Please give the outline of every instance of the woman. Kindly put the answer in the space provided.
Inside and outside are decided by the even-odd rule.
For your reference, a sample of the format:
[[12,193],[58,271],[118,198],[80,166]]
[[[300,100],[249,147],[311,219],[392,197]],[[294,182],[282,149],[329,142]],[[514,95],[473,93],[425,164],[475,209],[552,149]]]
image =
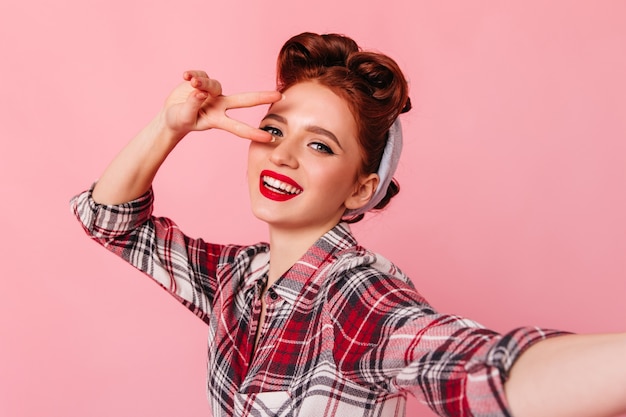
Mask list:
[[[396,63],[385,55],[360,51],[355,42],[344,36],[303,33],[286,42],[278,58],[278,91],[223,96],[220,84],[200,71],[186,71],[183,82],[169,96],[161,113],[121,151],[92,189],[72,199],[73,209],[89,234],[97,241],[149,275],[209,325],[208,393],[214,415],[382,416],[403,415],[407,393],[413,393],[440,415],[500,416],[615,415],[626,410],[626,335],[580,336],[526,327],[500,335],[466,319],[434,312],[401,271],[390,262],[358,245],[346,223],[360,220],[366,211],[383,208],[399,190],[393,178],[402,143],[398,115],[410,109],[407,83]],[[269,242],[246,246],[212,244],[185,236],[170,219],[153,217],[151,183],[162,162],[188,132],[219,128],[251,140],[248,159],[248,183],[253,214],[269,226]],[[272,104],[257,130],[227,117],[226,109]],[[598,376],[592,385],[588,382],[591,375]]]

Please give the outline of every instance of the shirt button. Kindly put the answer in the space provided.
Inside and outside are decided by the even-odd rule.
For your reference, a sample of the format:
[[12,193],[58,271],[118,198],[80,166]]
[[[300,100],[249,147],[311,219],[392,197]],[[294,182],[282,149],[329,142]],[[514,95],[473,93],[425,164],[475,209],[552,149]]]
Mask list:
[[278,295],[273,289],[269,289],[268,292],[269,297],[273,300],[277,300],[278,299]]

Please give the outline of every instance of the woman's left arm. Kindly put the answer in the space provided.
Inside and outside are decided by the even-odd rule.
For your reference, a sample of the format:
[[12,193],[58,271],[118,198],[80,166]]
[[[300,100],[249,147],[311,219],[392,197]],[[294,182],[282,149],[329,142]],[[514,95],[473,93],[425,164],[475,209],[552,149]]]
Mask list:
[[583,335],[567,335],[549,339],[536,343],[520,356],[513,366],[505,386],[506,395],[512,414],[516,417],[560,417],[593,417],[616,416],[626,413],[626,333],[613,334]]

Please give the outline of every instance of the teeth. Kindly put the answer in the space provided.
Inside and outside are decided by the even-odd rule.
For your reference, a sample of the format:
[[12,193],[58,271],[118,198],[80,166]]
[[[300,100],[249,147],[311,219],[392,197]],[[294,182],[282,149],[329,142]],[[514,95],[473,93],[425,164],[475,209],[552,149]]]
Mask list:
[[279,191],[284,193],[291,194],[300,194],[301,190],[294,187],[288,184],[268,176],[264,176],[263,181],[266,185]]

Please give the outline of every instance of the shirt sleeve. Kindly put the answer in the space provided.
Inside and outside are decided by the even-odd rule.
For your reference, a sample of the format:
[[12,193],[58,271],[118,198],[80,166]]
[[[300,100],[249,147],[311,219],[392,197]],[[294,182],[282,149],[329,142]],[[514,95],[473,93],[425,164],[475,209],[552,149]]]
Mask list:
[[135,200],[117,205],[104,205],[96,203],[92,197],[92,188],[72,198],[71,209],[91,238],[135,267],[150,276],[159,284],[201,319],[208,323],[211,305],[217,289],[216,277],[219,260],[224,248],[222,245],[210,244],[200,239],[192,239],[181,232],[177,225],[168,218],[152,216],[152,212],[154,197],[152,189]]
[[335,324],[336,360],[342,372],[359,383],[391,393],[403,391],[410,392],[441,416],[510,416],[504,392],[504,383],[513,364],[520,354],[536,342],[563,333],[531,327],[519,328],[503,335],[487,329],[475,322],[459,316],[441,314],[435,311],[411,285],[400,280],[365,270],[356,272],[347,280],[350,284],[337,293],[332,301]]

